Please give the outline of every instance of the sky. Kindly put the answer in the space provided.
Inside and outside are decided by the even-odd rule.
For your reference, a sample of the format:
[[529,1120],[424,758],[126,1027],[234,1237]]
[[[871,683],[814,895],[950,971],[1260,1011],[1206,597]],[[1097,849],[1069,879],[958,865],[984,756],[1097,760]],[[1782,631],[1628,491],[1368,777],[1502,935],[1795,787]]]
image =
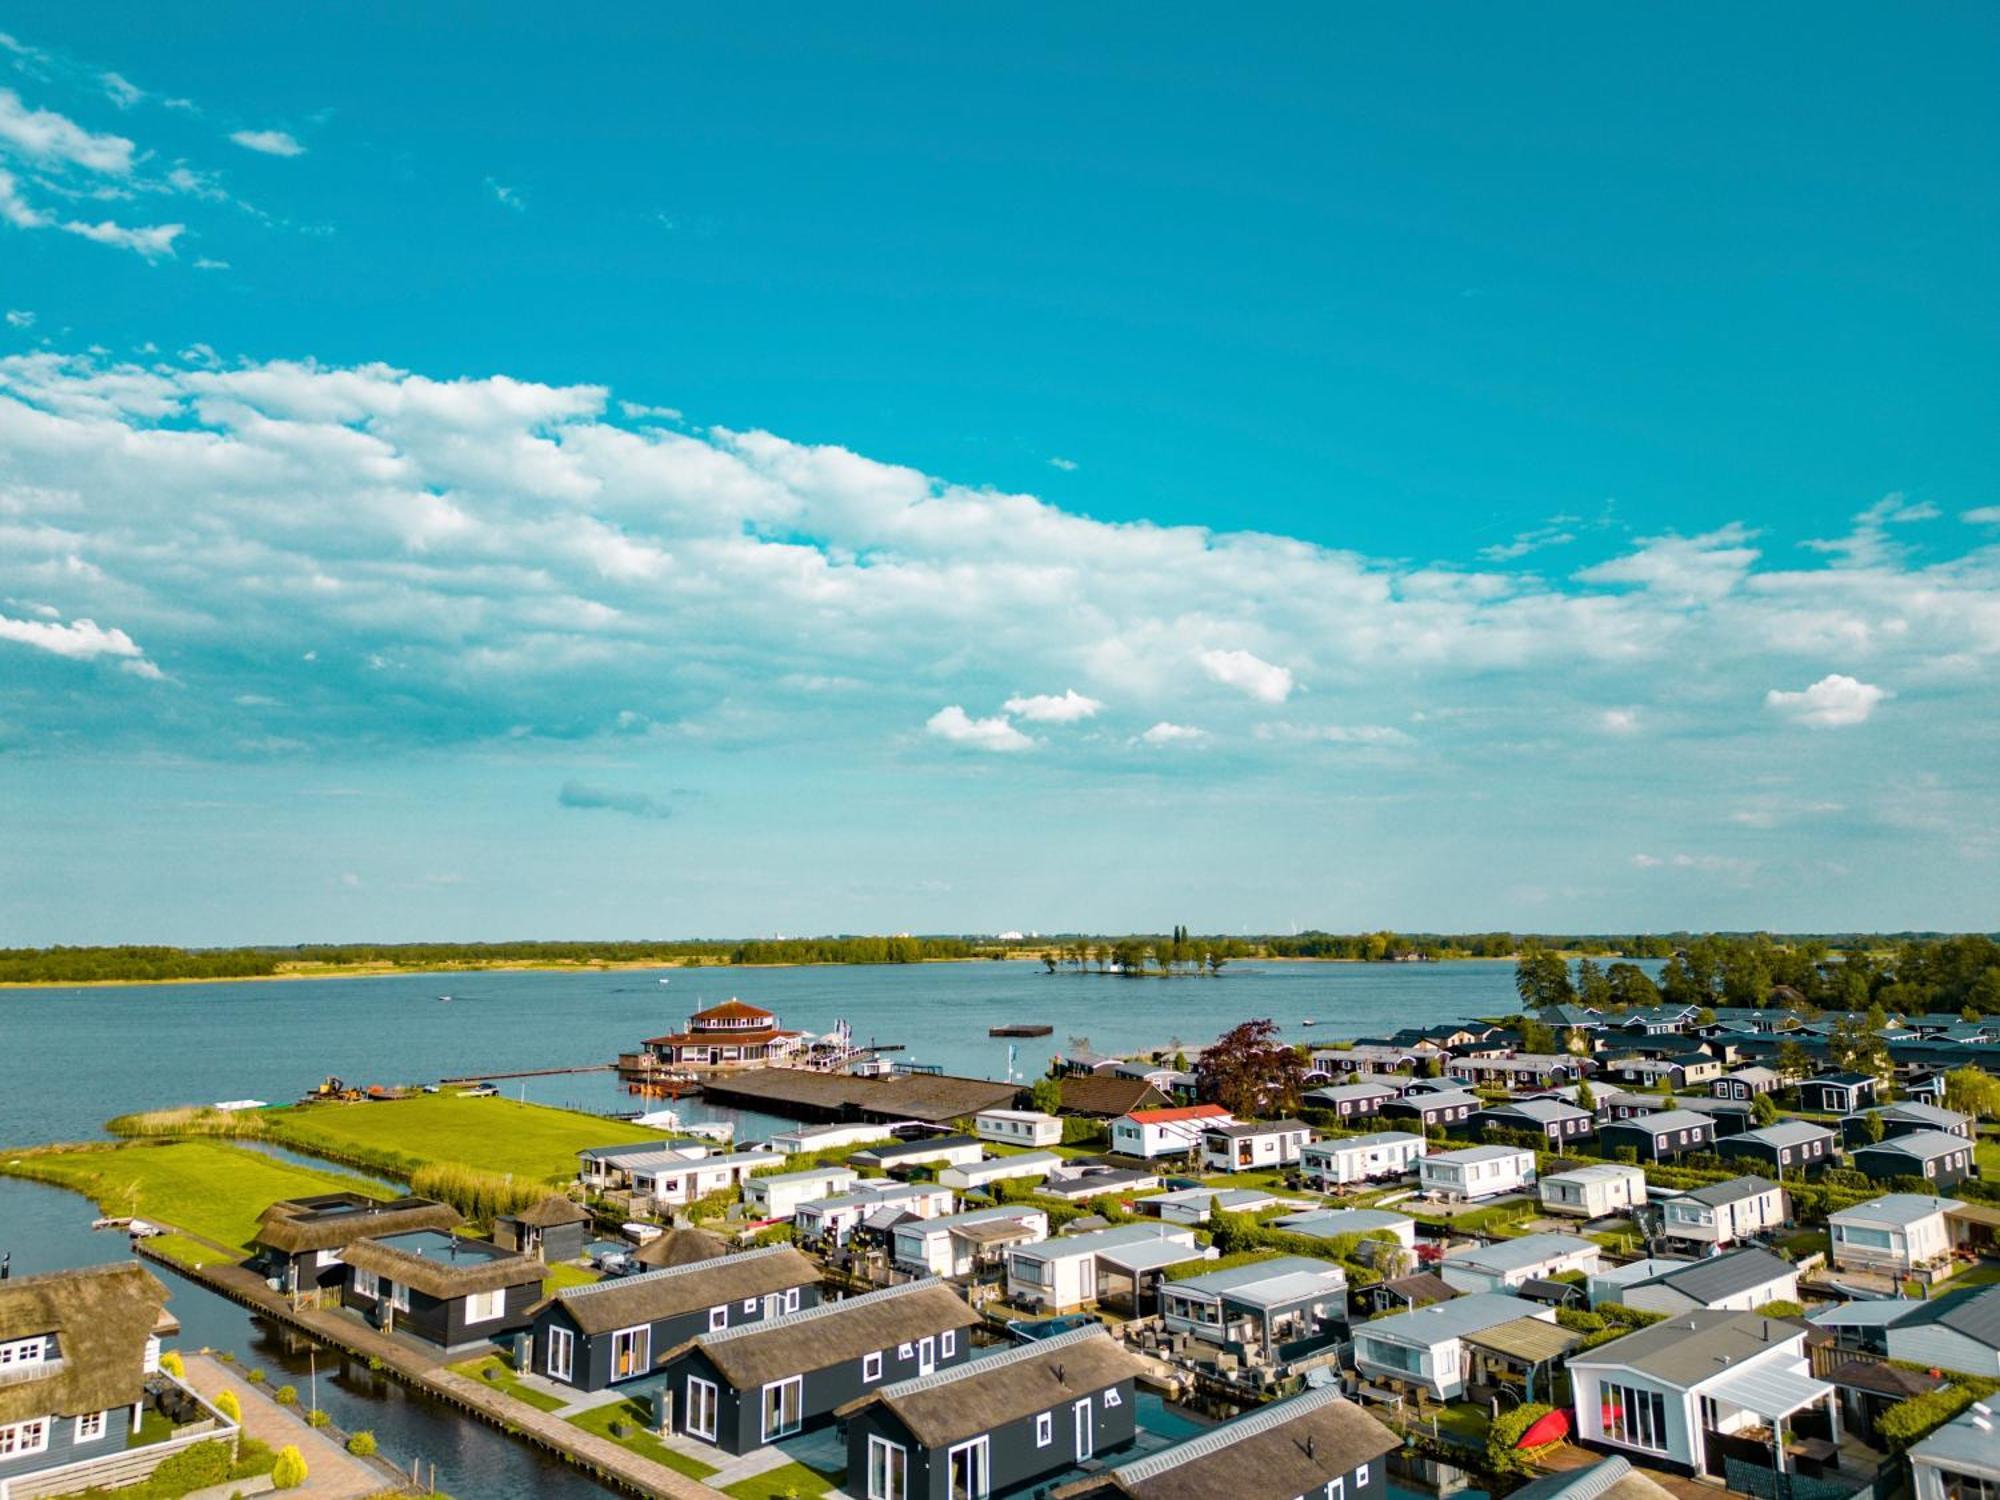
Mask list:
[[278,6],[0,8],[0,944],[717,936],[838,931],[1992,929],[2000,880],[2000,277],[2000,17],[1981,7],[1699,6],[1651,16],[1574,6],[1212,15],[1189,7],[776,7],[568,18],[525,6]]

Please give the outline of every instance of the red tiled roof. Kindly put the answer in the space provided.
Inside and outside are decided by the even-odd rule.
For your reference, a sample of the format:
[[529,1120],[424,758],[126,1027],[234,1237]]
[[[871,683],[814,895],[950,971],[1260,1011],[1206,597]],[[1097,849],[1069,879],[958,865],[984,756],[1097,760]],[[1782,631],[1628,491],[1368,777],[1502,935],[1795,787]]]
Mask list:
[[799,1036],[798,1030],[760,1029],[695,1033],[675,1033],[647,1039],[643,1045],[657,1047],[674,1045],[689,1046],[737,1046],[767,1044],[778,1039]]
[[1211,1104],[1133,1111],[1126,1117],[1140,1124],[1163,1123],[1199,1119],[1226,1117],[1229,1112],[1220,1106]]

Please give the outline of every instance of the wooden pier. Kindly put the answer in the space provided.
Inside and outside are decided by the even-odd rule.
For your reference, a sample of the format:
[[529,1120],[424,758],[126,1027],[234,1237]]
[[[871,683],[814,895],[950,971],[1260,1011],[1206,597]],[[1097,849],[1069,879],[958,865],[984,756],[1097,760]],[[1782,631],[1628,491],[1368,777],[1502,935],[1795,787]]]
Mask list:
[[608,1062],[587,1065],[476,1073],[439,1079],[439,1087],[471,1085],[493,1081],[613,1071],[615,1064]]
[[[134,1246],[137,1253],[307,1338],[339,1350],[517,1438],[556,1455],[604,1483],[647,1500],[728,1500],[722,1492],[446,1367],[444,1356],[374,1330],[348,1314],[317,1308],[294,1308],[287,1297],[239,1264],[195,1268],[160,1254],[142,1241]],[[474,1357],[460,1351],[458,1359]]]

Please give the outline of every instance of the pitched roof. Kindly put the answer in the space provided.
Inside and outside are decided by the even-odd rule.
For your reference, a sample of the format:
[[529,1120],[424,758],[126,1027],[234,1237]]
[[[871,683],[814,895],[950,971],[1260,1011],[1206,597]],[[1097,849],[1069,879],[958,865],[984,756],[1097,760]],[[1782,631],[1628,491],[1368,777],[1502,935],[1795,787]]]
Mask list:
[[1164,1106],[1167,1098],[1158,1088],[1144,1080],[1109,1076],[1087,1075],[1058,1079],[1061,1109],[1066,1112],[1114,1118],[1141,1109]]
[[1755,1175],[1746,1175],[1701,1187],[1683,1194],[1685,1199],[1712,1207],[1718,1207],[1760,1196],[1777,1189],[1778,1185]]
[[982,1321],[950,1286],[935,1278],[926,1278],[692,1340],[663,1357],[663,1363],[690,1348],[699,1348],[715,1368],[737,1390],[751,1389],[779,1378],[824,1368],[948,1330],[975,1326]]
[[1505,1101],[1487,1106],[1478,1113],[1517,1116],[1545,1125],[1554,1121],[1563,1121],[1578,1118],[1591,1118],[1590,1112],[1556,1098],[1543,1098]]
[[1644,1473],[1633,1469],[1627,1459],[1614,1456],[1591,1466],[1549,1474],[1513,1492],[1508,1500],[1672,1500],[1672,1493]]
[[1829,1214],[1830,1221],[1907,1226],[1944,1212],[1951,1201],[1927,1195],[1912,1193],[1890,1193]]
[[1266,1405],[1174,1446],[1110,1470],[1104,1480],[1133,1500],[1210,1500],[1217,1495],[1300,1495],[1323,1489],[1329,1474],[1344,1473],[1400,1447],[1396,1434],[1330,1386]]
[[1638,1119],[1608,1122],[1601,1129],[1635,1129],[1652,1133],[1668,1130],[1689,1129],[1700,1127],[1713,1128],[1714,1122],[1707,1114],[1694,1112],[1683,1105]]
[[1477,1095],[1462,1089],[1443,1089],[1430,1092],[1408,1094],[1398,1101],[1385,1101],[1383,1108],[1388,1111],[1392,1104],[1408,1106],[1413,1109],[1426,1110],[1443,1107],[1450,1108],[1469,1105],[1475,1108],[1481,1107],[1485,1102]]
[[1503,1293],[1477,1293],[1459,1297],[1450,1302],[1424,1307],[1355,1325],[1355,1337],[1381,1338],[1409,1345],[1428,1348],[1532,1313],[1534,1307],[1520,1298]]
[[1804,1324],[1790,1319],[1767,1317],[1752,1311],[1736,1312],[1701,1310],[1674,1316],[1572,1357],[1571,1366],[1627,1366],[1684,1390],[1771,1348],[1797,1338],[1804,1330]]
[[549,1228],[590,1222],[591,1216],[586,1210],[566,1197],[551,1194],[528,1208],[503,1216],[530,1227]]
[[538,1257],[522,1254],[491,1255],[480,1251],[453,1258],[447,1254],[427,1255],[374,1240],[361,1240],[347,1247],[342,1256],[346,1264],[440,1299],[453,1299],[528,1283],[539,1285],[547,1271]]
[[723,1021],[727,1020],[748,1021],[766,1021],[775,1020],[775,1012],[749,1004],[734,997],[727,1001],[697,1012],[690,1017],[691,1022]]
[[1255,1139],[1264,1136],[1285,1133],[1311,1133],[1311,1127],[1292,1118],[1272,1121],[1241,1122],[1211,1127],[1203,1133],[1209,1136],[1217,1136],[1229,1139]]
[[1729,1139],[1739,1142],[1747,1141],[1779,1148],[1801,1145],[1816,1140],[1832,1138],[1835,1132],[1814,1122],[1801,1120],[1780,1120],[1772,1125],[1739,1134]]
[[1465,1247],[1447,1252],[1440,1264],[1448,1266],[1463,1266],[1485,1271],[1503,1272],[1541,1264],[1561,1257],[1600,1249],[1594,1242],[1574,1235],[1550,1232],[1497,1241],[1489,1245]]
[[1434,1272],[1418,1272],[1378,1284],[1381,1290],[1394,1294],[1414,1308],[1451,1300],[1462,1294]]
[[782,1245],[741,1254],[701,1260],[583,1286],[563,1288],[553,1298],[585,1334],[602,1333],[668,1318],[734,1301],[814,1284],[820,1279],[816,1267],[795,1249]]
[[308,1200],[274,1203],[262,1213],[254,1242],[288,1254],[337,1249],[361,1240],[427,1229],[449,1232],[464,1222],[458,1211],[448,1205],[419,1198],[407,1198],[381,1203],[330,1208],[316,1207]]
[[633,1258],[643,1265],[658,1268],[666,1268],[691,1265],[729,1254],[728,1242],[713,1232],[697,1228],[682,1229],[668,1229],[639,1248]]
[[1936,1324],[1973,1340],[1990,1349],[2000,1349],[2000,1286],[1989,1286],[1944,1293],[1923,1303],[1892,1326],[1897,1330]]
[[1970,1152],[1973,1144],[1963,1137],[1944,1130],[1918,1130],[1877,1143],[1853,1147],[1852,1155],[1886,1151],[1920,1160],[1929,1160],[1958,1151]]
[[1767,1251],[1751,1247],[1691,1262],[1658,1275],[1641,1284],[1664,1285],[1706,1307],[1757,1288],[1796,1271],[1794,1265]]
[[892,1412],[921,1444],[933,1448],[960,1441],[1136,1378],[1141,1366],[1102,1326],[1094,1323],[1050,1339],[1031,1341],[1015,1348],[884,1387],[836,1411],[843,1418],[877,1402]]
[[1558,1324],[1526,1316],[1465,1335],[1464,1342],[1525,1364],[1537,1364],[1565,1355],[1583,1340],[1583,1333],[1565,1328]]
[[136,1260],[83,1269],[43,1273],[0,1281],[0,1342],[54,1334],[59,1363],[50,1364],[41,1376],[19,1376],[0,1387],[0,1424],[46,1415],[77,1416],[132,1404],[140,1398],[144,1384],[143,1353],[169,1295],[166,1287]]

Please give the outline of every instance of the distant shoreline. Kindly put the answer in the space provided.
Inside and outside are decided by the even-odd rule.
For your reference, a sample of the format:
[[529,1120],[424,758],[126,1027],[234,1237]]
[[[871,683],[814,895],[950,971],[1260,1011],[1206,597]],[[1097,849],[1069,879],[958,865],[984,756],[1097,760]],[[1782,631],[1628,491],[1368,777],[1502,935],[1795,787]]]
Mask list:
[[[270,974],[159,978],[119,978],[94,980],[0,981],[0,992],[284,982],[464,974],[561,973],[591,974],[651,970],[712,970],[915,968],[934,964],[1043,963],[1040,953],[1020,953],[997,958],[986,956],[923,958],[904,963],[846,963],[835,961],[796,963],[683,963],[656,959],[591,963],[531,963],[519,962],[425,966],[364,965],[282,969]],[[1338,957],[1262,956],[1229,960],[1220,976],[1182,974],[1173,977],[1227,977],[1228,968],[1241,964],[1269,965],[1278,964],[1352,965],[1386,969],[1418,969],[1463,962],[1511,962],[1514,956],[1484,957],[1461,955],[1413,963]],[[1061,965],[1047,977],[1135,978],[1160,979],[1160,975],[1131,976]]]

